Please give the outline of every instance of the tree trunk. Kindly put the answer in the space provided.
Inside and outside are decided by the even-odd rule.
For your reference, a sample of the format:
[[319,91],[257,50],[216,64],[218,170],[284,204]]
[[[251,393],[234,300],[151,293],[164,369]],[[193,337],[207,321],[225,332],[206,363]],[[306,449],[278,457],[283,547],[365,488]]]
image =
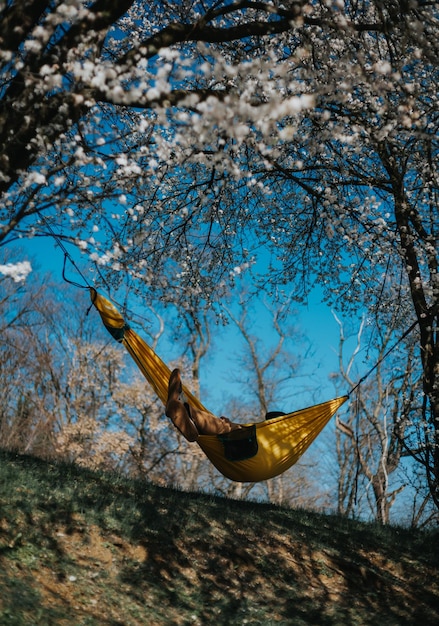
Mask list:
[[[439,362],[438,319],[439,315],[438,266],[436,256],[436,244],[434,234],[430,234],[425,230],[415,206],[411,205],[405,194],[403,176],[398,170],[392,156],[382,154],[383,162],[390,175],[395,201],[395,216],[400,243],[410,287],[411,296],[419,326],[424,398],[423,407],[423,418],[425,426],[426,464],[430,491],[435,503],[439,508]],[[427,261],[426,266],[432,287],[432,304],[430,304],[424,289],[424,277],[421,268],[423,257]],[[417,249],[416,242],[421,242],[422,249]]]

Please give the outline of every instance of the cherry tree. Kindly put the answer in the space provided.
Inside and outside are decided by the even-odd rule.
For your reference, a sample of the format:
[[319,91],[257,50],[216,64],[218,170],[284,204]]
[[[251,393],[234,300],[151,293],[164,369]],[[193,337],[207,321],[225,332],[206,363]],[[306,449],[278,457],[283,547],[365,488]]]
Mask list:
[[[196,295],[208,308],[228,295],[237,276],[245,273],[274,297],[304,297],[316,280],[325,286],[327,298],[344,307],[367,306],[381,325],[388,305],[400,313],[400,326],[419,321],[419,360],[423,373],[424,408],[421,422],[423,457],[433,497],[439,503],[439,364],[437,330],[439,302],[437,235],[438,17],[437,2],[418,0],[309,0],[212,2],[108,0],[55,2],[8,0],[0,8],[0,143],[1,243],[6,244],[17,237],[57,235],[59,241],[78,247],[114,287],[126,279],[141,293],[173,304],[177,284],[179,300]],[[386,280],[389,269],[400,270],[401,286],[396,299]]]

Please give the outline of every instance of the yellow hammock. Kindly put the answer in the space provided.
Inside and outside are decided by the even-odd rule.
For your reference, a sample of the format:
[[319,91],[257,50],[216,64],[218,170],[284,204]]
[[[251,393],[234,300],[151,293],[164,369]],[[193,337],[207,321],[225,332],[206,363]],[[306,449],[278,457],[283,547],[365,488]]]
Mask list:
[[[307,449],[342,404],[348,399],[347,395],[288,414],[251,425],[256,428],[257,452],[250,458],[237,461],[226,458],[222,438],[216,435],[200,435],[196,441],[212,463],[225,477],[238,482],[255,482],[267,480],[281,474],[292,466]],[[115,339],[124,345],[159,398],[166,405],[168,390],[168,383],[171,371],[155,352],[128,325],[117,309],[94,289],[90,288],[92,302],[99,312],[105,326]],[[195,396],[183,385],[183,391],[189,404],[201,410],[207,410]]]

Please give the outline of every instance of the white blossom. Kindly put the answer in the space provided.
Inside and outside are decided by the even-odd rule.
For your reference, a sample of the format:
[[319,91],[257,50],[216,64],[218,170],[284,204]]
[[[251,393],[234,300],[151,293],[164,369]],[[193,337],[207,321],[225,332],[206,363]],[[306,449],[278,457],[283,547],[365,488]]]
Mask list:
[[26,261],[21,261],[23,262],[0,264],[0,273],[11,278],[16,283],[20,282],[24,282],[32,270],[30,262]]

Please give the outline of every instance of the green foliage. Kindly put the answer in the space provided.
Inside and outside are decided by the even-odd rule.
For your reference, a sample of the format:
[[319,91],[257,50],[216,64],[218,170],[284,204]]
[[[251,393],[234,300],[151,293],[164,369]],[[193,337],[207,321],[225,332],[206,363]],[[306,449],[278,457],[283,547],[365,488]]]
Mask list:
[[435,533],[366,524],[332,516],[169,489],[107,473],[97,473],[64,464],[56,464],[3,452],[0,456],[0,624],[68,624],[111,625],[170,624],[269,625],[392,624],[399,626],[417,623],[435,624],[439,618],[436,599],[439,581],[437,554],[430,547],[435,544]]

